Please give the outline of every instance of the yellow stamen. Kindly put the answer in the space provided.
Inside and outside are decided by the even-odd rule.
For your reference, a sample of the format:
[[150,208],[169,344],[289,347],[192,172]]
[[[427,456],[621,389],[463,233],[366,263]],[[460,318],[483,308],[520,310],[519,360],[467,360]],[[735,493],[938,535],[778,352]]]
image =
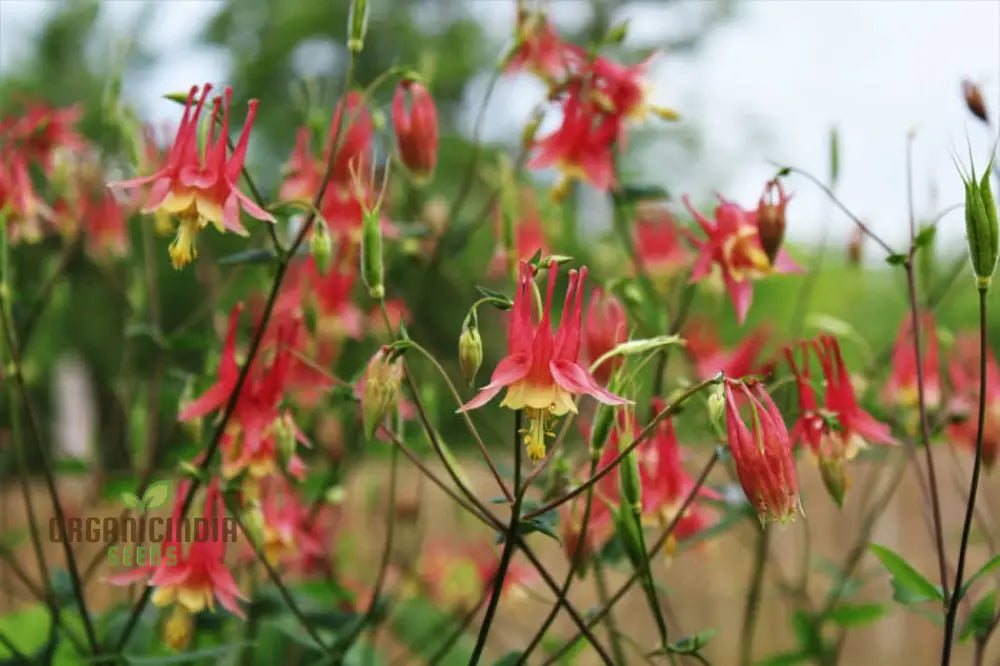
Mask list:
[[198,255],[196,245],[196,237],[199,230],[199,222],[197,218],[184,217],[180,221],[174,241],[170,245],[168,251],[174,268],[179,270],[194,260]]

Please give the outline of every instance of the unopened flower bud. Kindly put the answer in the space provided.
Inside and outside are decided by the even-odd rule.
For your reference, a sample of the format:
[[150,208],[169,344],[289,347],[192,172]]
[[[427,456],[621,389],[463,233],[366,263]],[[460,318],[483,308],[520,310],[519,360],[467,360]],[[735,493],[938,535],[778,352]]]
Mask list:
[[473,324],[463,328],[459,341],[459,361],[462,374],[467,384],[472,386],[476,375],[483,359],[483,343],[477,327]]
[[296,427],[291,417],[290,413],[286,412],[277,418],[274,422],[272,427],[275,440],[275,450],[278,456],[278,460],[283,467],[287,467],[288,463],[294,455],[296,450]]
[[819,461],[819,467],[822,480],[831,497],[839,507],[842,506],[845,493],[849,484],[849,480],[846,474],[846,460],[842,457],[837,457],[825,458],[821,457]]
[[[402,80],[399,85],[394,96],[392,110],[392,120],[401,159],[416,184],[426,183],[431,177],[436,166],[438,143],[438,119],[433,99],[423,84],[415,80]],[[407,98],[409,98],[409,107],[407,110]]]
[[595,414],[593,422],[591,426],[589,442],[591,455],[599,458],[601,453],[609,438],[614,422],[614,410],[612,406],[602,404],[598,404]]
[[968,79],[962,81],[962,92],[967,107],[972,114],[985,123],[989,124],[988,114],[982,94],[978,86]]
[[642,487],[639,467],[638,458],[634,450],[628,453],[622,461],[619,467],[619,473],[623,500],[630,507],[632,511],[641,514],[642,498]]
[[997,210],[990,187],[990,178],[994,160],[990,160],[981,181],[977,182],[974,164],[969,179],[963,176],[966,197],[965,204],[966,228],[971,263],[976,277],[976,284],[979,289],[988,289],[998,260],[998,236],[1000,232],[998,225]]
[[403,374],[402,367],[398,359],[390,361],[391,350],[387,347],[382,347],[370,360],[361,378],[360,396],[363,424],[367,439],[372,439],[378,426],[390,415],[397,406]]
[[[761,245],[771,264],[773,265],[783,242],[786,228],[785,209],[789,198],[785,194],[779,180],[775,179],[766,184],[764,192],[760,198],[756,215],[758,231]],[[777,191],[777,201],[773,199],[772,193]]]
[[726,407],[725,390],[722,384],[716,384],[711,390],[707,399],[706,408],[710,426],[714,433],[722,440],[726,440]]
[[367,0],[353,0],[350,7],[348,21],[348,39],[347,44],[349,51],[356,54],[362,51],[367,30],[369,9]]
[[378,214],[366,215],[363,220],[362,235],[362,276],[372,298],[376,300],[383,300],[385,296],[384,279],[384,271],[382,253],[382,236]]
[[310,238],[310,252],[316,263],[316,267],[321,275],[325,274],[330,262],[332,255],[332,242],[325,223],[323,220],[317,219],[313,226]]

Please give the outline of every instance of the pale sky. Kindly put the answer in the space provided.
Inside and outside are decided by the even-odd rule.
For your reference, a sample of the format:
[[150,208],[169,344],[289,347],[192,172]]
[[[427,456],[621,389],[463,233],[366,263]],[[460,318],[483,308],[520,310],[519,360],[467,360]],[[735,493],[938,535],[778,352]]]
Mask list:
[[[967,133],[979,164],[984,164],[995,136],[966,112],[960,93],[961,78],[979,82],[995,125],[1000,113],[1000,0],[750,0],[740,5],[736,19],[714,29],[700,50],[690,55],[664,53],[650,71],[655,100],[678,110],[685,119],[669,131],[682,133],[693,125],[702,136],[702,153],[695,155],[676,148],[646,152],[643,180],[663,183],[677,196],[686,192],[702,200],[715,189],[748,206],[756,200],[763,183],[773,172],[769,159],[806,168],[825,178],[829,129],[835,123],[841,135],[841,197],[880,234],[902,246],[906,231],[905,151],[907,130],[915,127],[914,175],[917,212],[928,212],[930,188],[936,189],[937,209],[962,200],[961,184],[950,156],[955,150],[965,159]],[[156,31],[141,38],[165,57],[125,90],[152,121],[176,121],[176,106],[158,99],[163,92],[185,89],[194,82],[224,80],[227,64],[225,52],[191,45],[203,25],[222,5],[214,0],[109,1],[102,17],[120,36],[143,8],[154,10]],[[706,5],[699,0],[661,5],[655,2],[629,2],[616,12],[615,19],[631,17],[630,44],[652,49],[696,18]],[[520,77],[497,86],[487,119],[487,140],[511,140],[544,92],[540,86]],[[48,0],[0,0],[0,68],[7,67],[54,4]],[[817,240],[826,225],[828,207],[822,195],[804,181],[792,181],[795,198],[789,209],[789,236],[797,241]],[[500,49],[513,24],[513,0],[468,0],[467,11],[484,22]],[[587,2],[558,0],[549,4],[557,24],[564,27],[586,20]],[[338,46],[313,43],[303,47],[302,61],[312,69],[331,62]],[[961,244],[964,230],[960,211],[947,218],[939,231],[949,244]],[[475,79],[469,85],[467,116],[474,114],[486,82]],[[835,240],[846,238],[851,226],[841,215],[832,216],[831,234]]]

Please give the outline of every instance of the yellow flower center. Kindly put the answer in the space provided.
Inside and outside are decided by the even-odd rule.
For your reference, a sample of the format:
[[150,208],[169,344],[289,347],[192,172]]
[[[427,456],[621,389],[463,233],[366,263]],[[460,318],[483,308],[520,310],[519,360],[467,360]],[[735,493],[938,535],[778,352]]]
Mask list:
[[181,218],[175,238],[170,245],[168,251],[174,268],[179,270],[191,262],[197,257],[196,238],[200,228],[198,217],[185,216]]
[[534,462],[542,460],[546,454],[545,438],[554,436],[554,432],[546,429],[547,421],[550,417],[550,410],[529,408],[525,410],[525,415],[528,421],[528,427],[519,431],[523,436],[523,441],[529,458]]

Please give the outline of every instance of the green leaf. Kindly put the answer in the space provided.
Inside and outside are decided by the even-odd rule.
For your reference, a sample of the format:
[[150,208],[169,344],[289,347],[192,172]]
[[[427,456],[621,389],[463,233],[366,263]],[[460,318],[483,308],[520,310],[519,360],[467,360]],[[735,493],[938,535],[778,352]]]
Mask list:
[[908,260],[908,255],[901,253],[892,253],[885,258],[885,261],[889,264],[895,266],[904,265]]
[[141,499],[131,492],[129,491],[123,491],[120,495],[123,505],[127,508],[132,509],[136,509],[141,505]]
[[991,591],[976,603],[961,630],[959,634],[959,640],[963,641],[973,636],[980,637],[986,636],[989,631],[994,616],[996,601],[996,591]]
[[960,598],[965,596],[971,586],[977,579],[986,574],[991,572],[1000,567],[1000,555],[996,555],[989,560],[978,570],[969,577],[962,586],[960,594]]
[[694,654],[701,651],[719,631],[715,628],[711,628],[692,635],[683,637],[669,646],[667,650],[679,654]]
[[873,604],[842,604],[833,609],[826,614],[826,619],[844,628],[865,625],[876,621],[885,615],[886,610],[883,605],[871,603]]
[[54,463],[54,468],[57,475],[80,476],[85,475],[89,473],[89,467],[87,462],[78,458],[68,457],[58,459]]
[[659,349],[674,344],[684,344],[684,340],[679,335],[663,335],[650,338],[631,340],[621,343],[603,354],[591,364],[590,369],[594,370],[607,360],[616,356],[629,356],[641,354]]
[[[7,613],[0,617],[0,630],[12,643],[18,650],[27,655],[32,655],[44,646],[48,639],[50,627],[50,618],[48,609],[41,604],[37,604],[15,611]],[[4,645],[0,644],[0,658],[9,658],[13,655]]]
[[221,257],[216,263],[224,265],[243,264],[264,264],[273,263],[277,258],[273,250],[264,248],[259,249],[253,249],[234,253]]
[[507,310],[511,308],[514,302],[507,296],[501,293],[477,284],[474,289],[488,300],[490,304],[502,310]]
[[839,133],[836,127],[832,127],[829,136],[830,181],[830,185],[834,185],[839,181],[840,165]]
[[[441,649],[443,640],[456,628],[460,619],[447,614],[426,599],[419,597],[401,602],[395,608],[390,621],[395,637],[410,649],[412,654],[429,661]],[[446,654],[438,658],[435,663],[439,666],[468,666],[474,645],[472,636],[465,634],[460,637]]]
[[[552,509],[539,515],[526,520],[522,519],[519,523],[519,530],[520,534],[525,535],[535,532],[539,532],[551,537],[557,541],[562,542],[557,531],[559,517],[556,509]],[[537,509],[539,505],[532,501],[525,501],[522,505],[522,513],[529,513]],[[503,535],[500,535],[498,543],[503,541]]]
[[936,226],[927,225],[922,227],[920,231],[915,237],[914,242],[915,247],[919,249],[933,242],[936,234]]
[[887,547],[872,543],[869,548],[891,575],[895,601],[905,604],[911,604],[931,600],[943,601],[943,592],[929,581],[909,564],[899,555]]
[[520,661],[523,655],[523,651],[513,650],[494,662],[492,666],[516,666]]
[[793,666],[809,662],[811,660],[809,656],[798,652],[792,652],[788,653],[783,653],[772,656],[756,663],[756,666]]
[[169,481],[158,481],[151,484],[146,490],[142,499],[143,503],[147,509],[154,509],[164,505],[167,501],[169,497],[171,485]]
[[669,200],[670,196],[667,190],[661,186],[648,184],[625,184],[614,195],[615,203],[619,205],[625,203],[631,203],[648,200]]

